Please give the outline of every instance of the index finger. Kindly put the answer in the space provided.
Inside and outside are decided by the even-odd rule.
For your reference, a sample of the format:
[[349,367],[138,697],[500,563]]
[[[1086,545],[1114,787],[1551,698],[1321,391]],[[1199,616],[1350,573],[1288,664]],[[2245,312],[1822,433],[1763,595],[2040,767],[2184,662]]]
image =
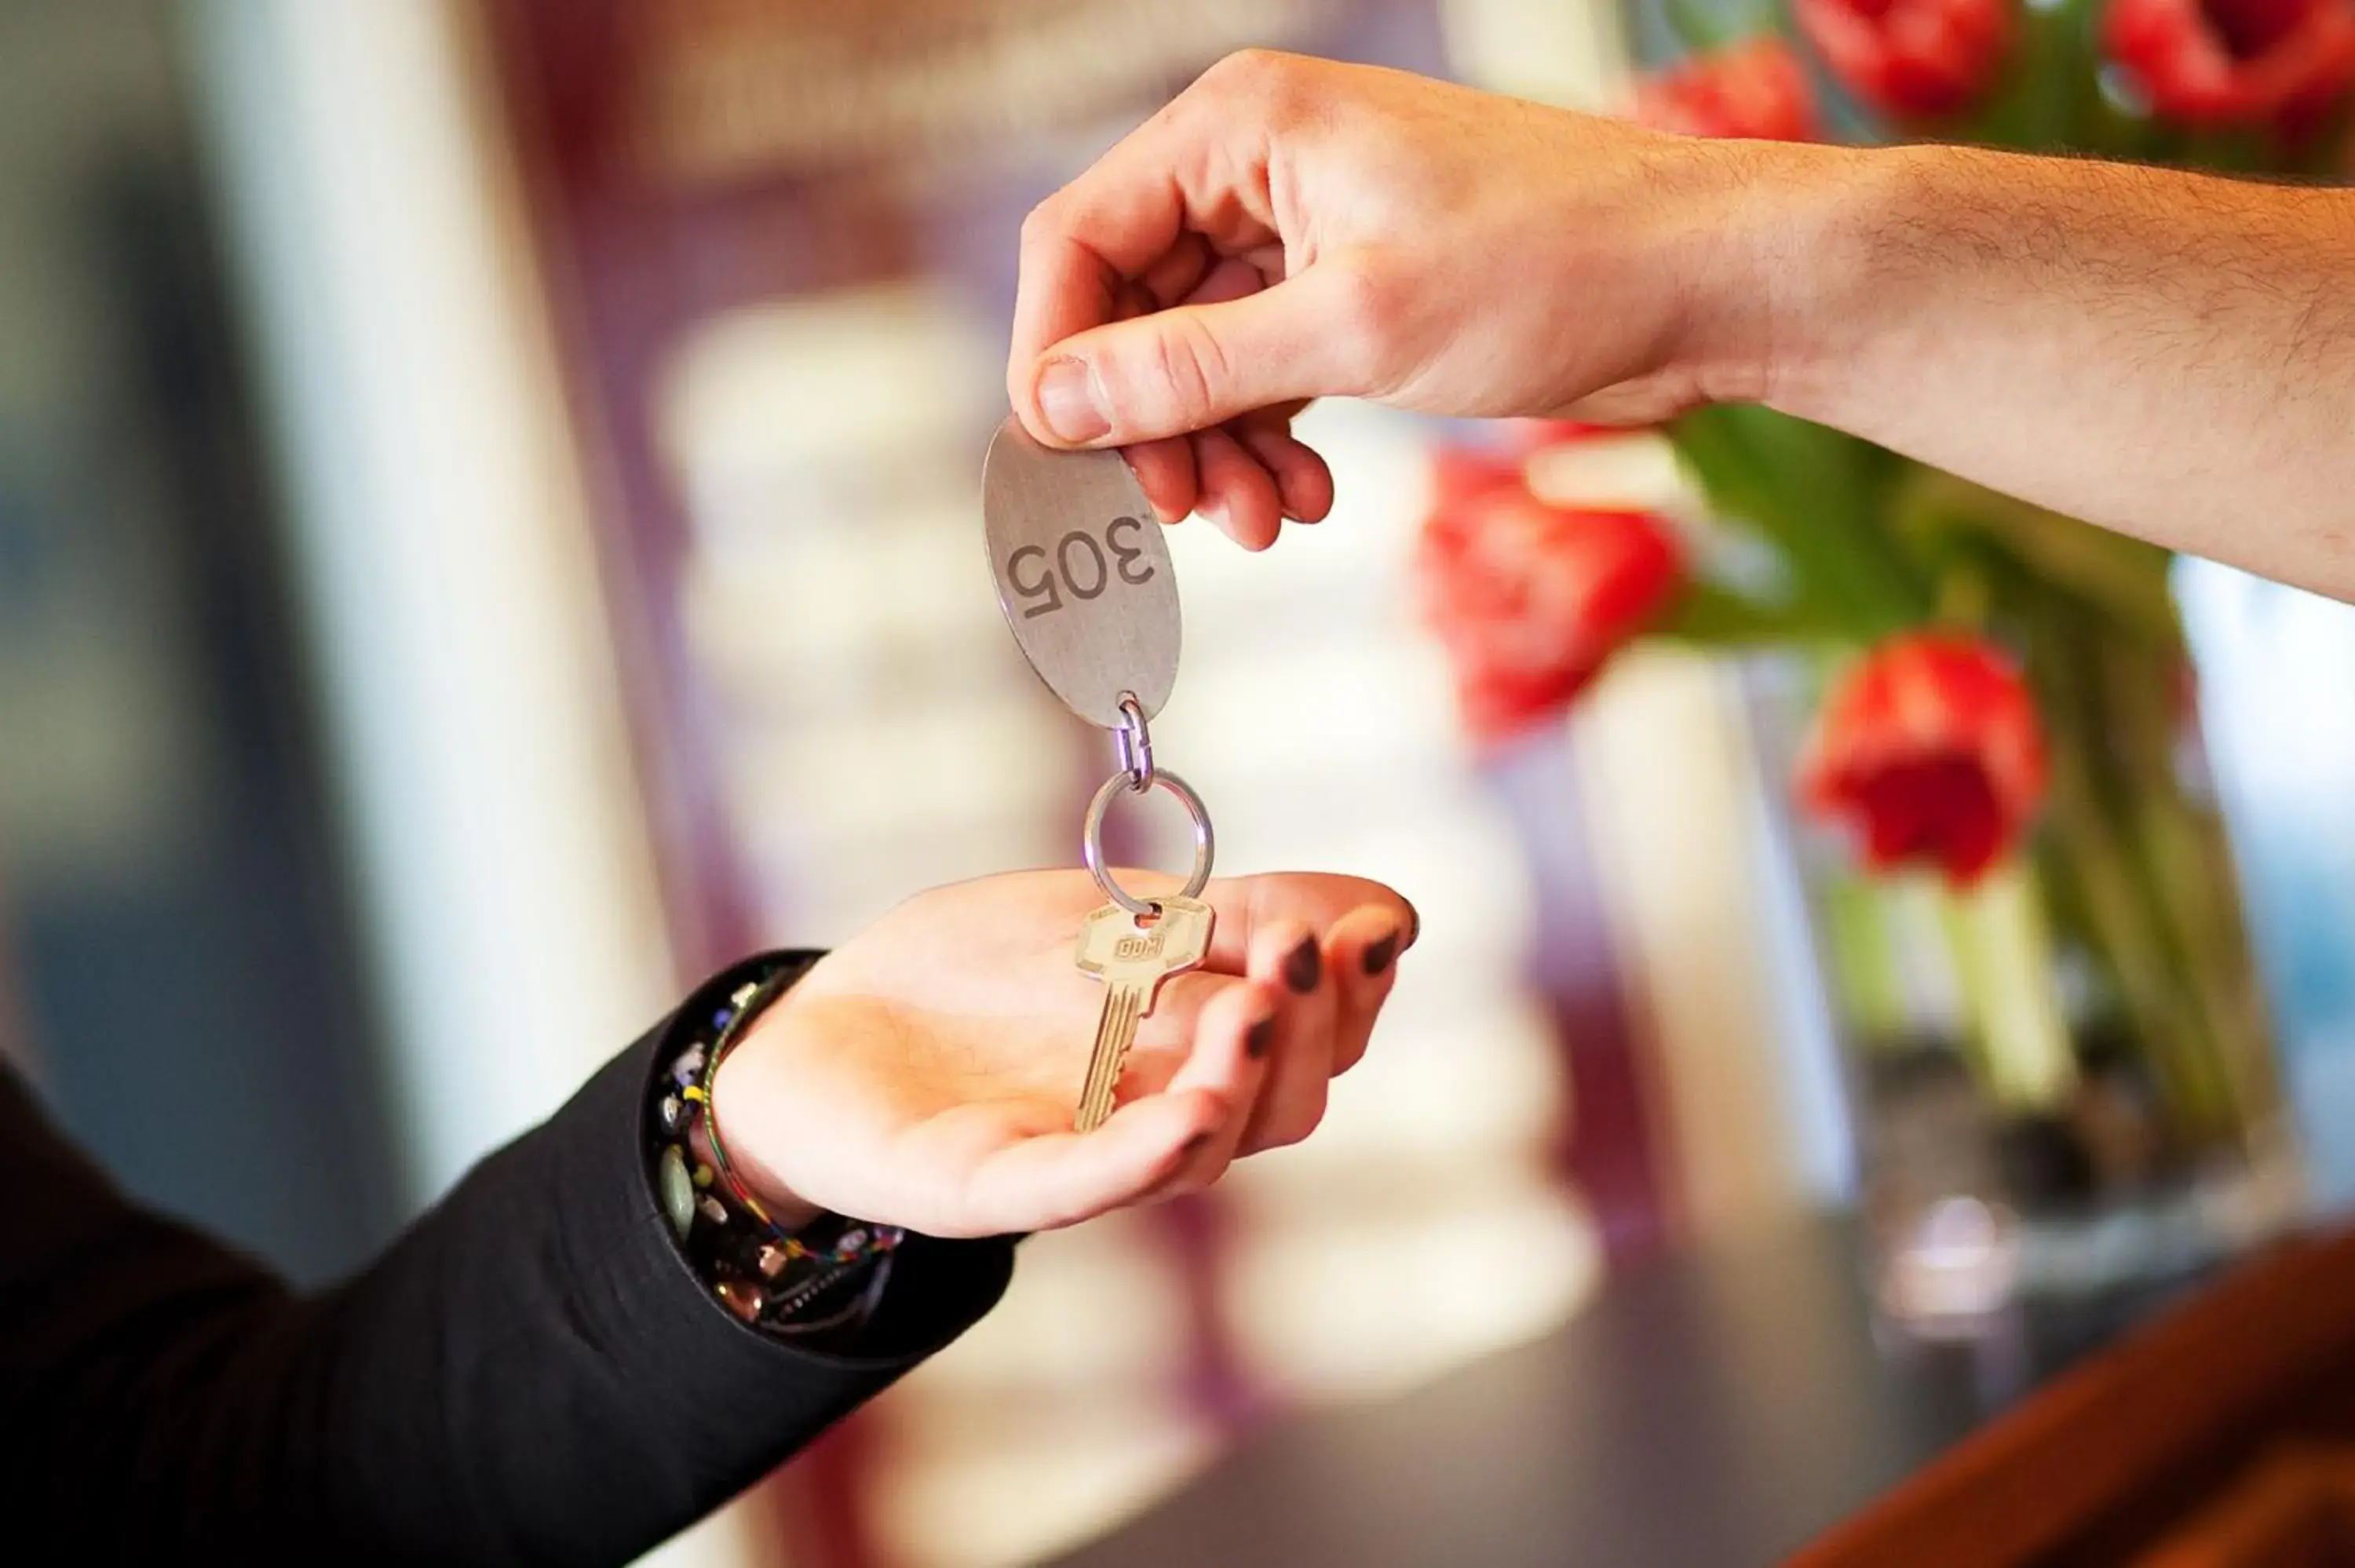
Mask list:
[[1116,320],[1121,284],[1143,274],[1188,230],[1203,235],[1214,249],[1231,254],[1276,238],[1267,179],[1264,128],[1238,114],[1207,111],[1226,67],[1212,69],[1030,214],[1024,223],[1007,376],[1008,398],[1018,410],[1026,407],[1038,357],[1065,338]]
[[[1200,895],[1215,915],[1210,948],[1201,967],[1211,973],[1245,975],[1253,932],[1275,923],[1293,920],[1320,938],[1345,916],[1368,906],[1393,912],[1409,934],[1405,946],[1412,948],[1420,923],[1409,901],[1395,890],[1374,880],[1339,874],[1282,872],[1210,880]],[[1121,885],[1143,901],[1167,897],[1180,890],[1181,878],[1164,873],[1117,866],[1113,872]]]
[[1220,973],[1244,974],[1254,931],[1282,921],[1296,921],[1321,936],[1347,915],[1369,906],[1394,911],[1403,930],[1412,931],[1415,922],[1409,901],[1394,890],[1373,880],[1335,874],[1276,873],[1211,881],[1202,895],[1216,915],[1211,948],[1204,967]]

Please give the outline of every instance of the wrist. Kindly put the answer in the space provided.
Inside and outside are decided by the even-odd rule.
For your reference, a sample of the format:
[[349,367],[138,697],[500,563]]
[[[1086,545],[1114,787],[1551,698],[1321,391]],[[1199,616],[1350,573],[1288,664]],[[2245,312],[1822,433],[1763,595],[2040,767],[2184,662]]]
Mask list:
[[[719,1125],[732,1171],[761,1204],[769,1220],[786,1232],[804,1230],[826,1213],[822,1207],[808,1202],[778,1179],[753,1150],[757,1145],[733,1135],[724,1108],[720,1086],[730,1078],[725,1064],[714,1082],[713,1100],[714,1118]],[[707,1164],[717,1164],[717,1155],[699,1120],[689,1128],[689,1143],[697,1158]]]
[[[760,1058],[733,1053],[719,1066],[712,1084],[712,1112],[732,1171],[759,1201],[776,1224],[788,1231],[805,1228],[828,1212],[798,1193],[766,1157],[768,1140],[762,1133],[770,1117],[762,1113],[777,1108],[780,1093],[790,1097],[790,1088],[759,1083]],[[779,1010],[791,1004],[789,996],[774,1004]]]
[[[728,1076],[730,1107],[738,1123],[773,1120],[774,1097],[761,1094],[760,1075],[729,1071],[740,1045],[752,1040],[815,959],[815,955],[775,952],[734,967],[694,993],[663,1030],[645,1113],[647,1175],[687,1268],[721,1306],[752,1329],[784,1336],[830,1335],[863,1327],[885,1287],[902,1233],[820,1210],[777,1179],[771,1161],[738,1154],[719,1119],[721,1075]],[[744,1146],[752,1154],[766,1151],[757,1135]]]
[[1650,182],[1667,193],[1676,218],[1662,234],[1668,249],[1641,264],[1641,273],[1668,281],[1678,302],[1665,370],[1698,401],[1710,404],[1761,402],[1771,384],[1780,321],[1779,297],[1790,241],[1791,203],[1776,193],[1794,177],[1790,144],[1672,136]]
[[1944,199],[1935,194],[1955,149],[1933,145],[1867,149],[1781,144],[1771,175],[1758,184],[1759,214],[1743,255],[1758,319],[1754,399],[1786,414],[1847,429],[1846,412],[1892,390],[1871,386],[1877,344],[1905,313],[1902,292],[1911,286],[1912,269],[1891,265],[1894,236],[1918,254],[1936,249],[1930,232]]

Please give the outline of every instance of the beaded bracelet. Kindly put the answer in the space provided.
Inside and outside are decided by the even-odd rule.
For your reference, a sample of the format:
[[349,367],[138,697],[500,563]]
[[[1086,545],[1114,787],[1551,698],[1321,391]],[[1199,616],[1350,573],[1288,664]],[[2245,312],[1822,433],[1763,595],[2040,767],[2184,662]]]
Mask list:
[[802,976],[814,959],[782,957],[764,961],[756,979],[739,986],[705,1025],[685,1032],[685,1045],[653,1086],[653,1123],[659,1132],[653,1151],[656,1191],[681,1250],[723,1306],[746,1323],[777,1334],[805,1335],[865,1320],[880,1297],[902,1232],[830,1213],[790,1231],[777,1223],[730,1166],[719,1136],[711,1089],[719,1065],[764,1009]]

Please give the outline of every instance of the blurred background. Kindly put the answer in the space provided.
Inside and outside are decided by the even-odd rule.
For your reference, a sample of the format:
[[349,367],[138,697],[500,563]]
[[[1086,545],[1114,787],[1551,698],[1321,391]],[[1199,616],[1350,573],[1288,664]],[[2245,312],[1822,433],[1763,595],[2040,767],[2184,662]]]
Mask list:
[[[1007,636],[978,549],[980,455],[997,419],[1017,226],[1027,209],[1221,53],[1255,43],[1389,63],[1566,104],[1615,110],[1657,18],[1593,0],[915,0],[843,7],[794,0],[37,0],[0,10],[0,1041],[124,1185],[316,1283],[351,1268],[483,1152],[549,1111],[694,979],[756,945],[828,943],[922,886],[1012,866],[1075,863],[1078,817],[1109,753],[1037,684]],[[1424,931],[1371,1056],[1340,1084],[1317,1139],[1241,1169],[1218,1193],[1028,1242],[1004,1308],[794,1468],[664,1554],[673,1562],[978,1568],[1038,1561],[1107,1529],[1284,1411],[1376,1399],[1561,1324],[1616,1263],[1856,1198],[1863,1144],[1761,682],[1732,662],[1666,645],[1632,651],[1569,713],[1501,751],[1465,736],[1444,653],[1419,620],[1413,560],[1435,446],[1485,437],[1366,408],[1320,406],[1303,423],[1339,480],[1333,519],[1250,558],[1199,524],[1174,532],[1188,652],[1156,739],[1217,813],[1222,871],[1315,866],[1390,880],[1419,906]],[[2355,1146],[2329,1135],[2355,1097],[2354,706],[2355,620],[2341,608],[2200,566],[2176,573],[2280,1065],[2320,1203],[2355,1190]],[[1669,514],[1696,505],[1666,442],[1635,437],[1582,482]],[[1179,853],[1157,817],[1136,853]]]

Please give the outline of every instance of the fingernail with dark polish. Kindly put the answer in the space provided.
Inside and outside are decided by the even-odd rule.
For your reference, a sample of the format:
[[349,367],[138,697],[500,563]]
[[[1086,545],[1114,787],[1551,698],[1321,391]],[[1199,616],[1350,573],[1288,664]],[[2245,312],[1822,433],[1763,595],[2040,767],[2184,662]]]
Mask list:
[[1363,972],[1369,977],[1378,976],[1389,968],[1397,954],[1401,933],[1394,929],[1382,938],[1367,945],[1362,953]]
[[1246,1033],[1244,1042],[1247,1054],[1252,1061],[1264,1059],[1272,1048],[1275,1033],[1276,1019],[1271,1014],[1252,1024]]
[[1407,948],[1412,948],[1419,938],[1420,932],[1420,918],[1419,910],[1410,902],[1407,906],[1409,921],[1405,941]]
[[1305,994],[1315,990],[1321,980],[1322,967],[1321,953],[1315,938],[1305,938],[1284,960],[1283,969],[1284,982],[1295,993]]

